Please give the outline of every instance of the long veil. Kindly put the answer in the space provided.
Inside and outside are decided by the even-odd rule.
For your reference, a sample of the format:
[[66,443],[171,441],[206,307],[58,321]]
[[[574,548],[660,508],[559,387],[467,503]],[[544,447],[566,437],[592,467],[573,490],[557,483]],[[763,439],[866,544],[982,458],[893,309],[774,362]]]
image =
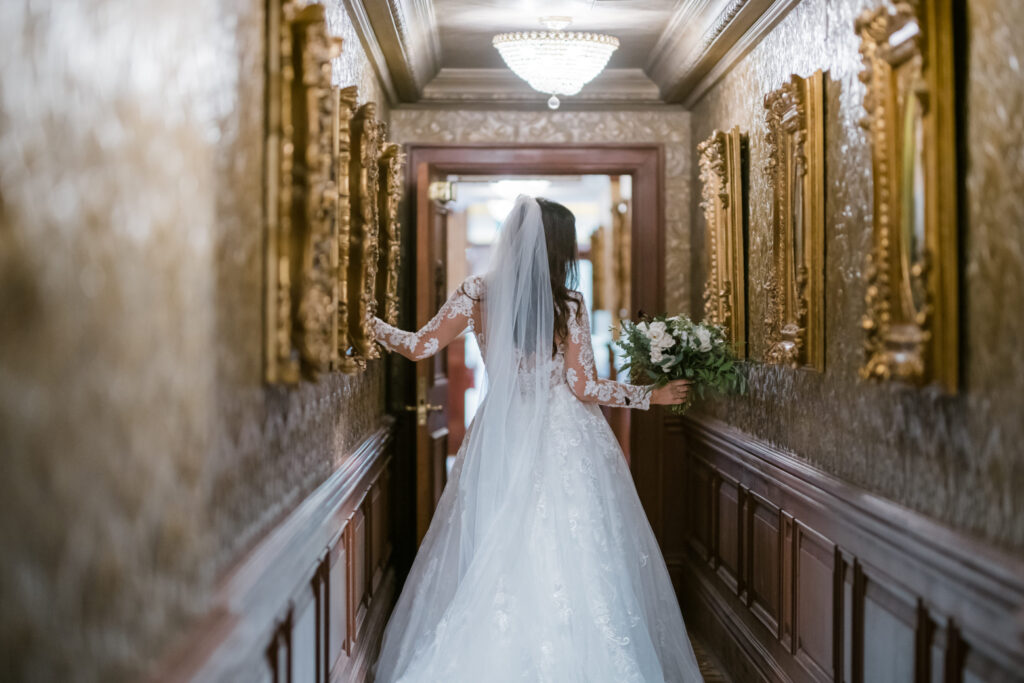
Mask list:
[[475,420],[479,427],[470,434],[459,484],[461,497],[472,507],[467,516],[466,540],[469,557],[485,537],[496,516],[502,514],[503,493],[528,474],[531,456],[539,452],[548,402],[548,389],[552,371],[553,305],[546,245],[540,209],[535,199],[520,195],[500,230],[498,241],[485,282],[483,351],[485,370],[484,399]]
[[[385,635],[385,646],[391,657],[378,661],[377,680],[390,681],[415,668],[416,660],[439,660],[424,650],[446,647],[445,643],[458,642],[461,649],[472,648],[472,639],[483,634],[469,619],[472,615],[494,613],[490,602],[502,596],[502,549],[530,540],[509,537],[508,520],[524,520],[526,500],[520,493],[528,489],[540,455],[549,400],[549,386],[556,368],[552,354],[554,315],[546,245],[540,207],[534,199],[521,195],[499,230],[498,240],[485,278],[482,339],[485,373],[483,398],[406,583],[418,590],[402,592]],[[433,631],[434,639],[416,639],[425,631]],[[424,681],[443,672],[421,672]]]

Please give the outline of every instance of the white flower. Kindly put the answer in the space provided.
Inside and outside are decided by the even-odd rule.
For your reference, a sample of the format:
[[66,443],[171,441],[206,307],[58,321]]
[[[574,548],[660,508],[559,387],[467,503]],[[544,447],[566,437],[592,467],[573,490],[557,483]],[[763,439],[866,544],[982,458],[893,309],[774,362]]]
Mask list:
[[699,350],[702,352],[706,352],[712,350],[711,335],[710,330],[703,326],[698,326],[695,331],[697,337],[700,343]]
[[652,348],[657,347],[663,350],[669,348],[675,344],[675,340],[669,332],[665,322],[655,321],[650,324],[649,329],[646,334],[650,340]]
[[663,360],[662,348],[652,345],[650,353],[650,358],[652,363],[660,364]]
[[646,322],[641,322],[636,325],[636,329],[637,329],[641,332],[646,335],[648,334],[648,326]]

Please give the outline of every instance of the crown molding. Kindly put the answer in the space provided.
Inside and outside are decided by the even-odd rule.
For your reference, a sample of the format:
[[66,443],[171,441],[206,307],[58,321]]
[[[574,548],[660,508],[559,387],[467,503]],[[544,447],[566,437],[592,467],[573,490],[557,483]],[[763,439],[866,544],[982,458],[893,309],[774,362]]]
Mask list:
[[415,102],[420,98],[427,83],[433,79],[440,69],[441,53],[438,25],[431,0],[342,0],[352,20],[368,58],[380,81],[391,106],[404,102]]
[[[495,105],[529,108],[546,108],[549,95],[536,91],[507,68],[443,68],[424,89],[423,96],[418,105],[436,108],[450,106],[467,107]],[[640,69],[606,69],[577,95],[561,97],[562,109],[583,109],[617,107],[640,108],[665,106],[660,98],[658,86]]]
[[645,71],[658,86],[663,100],[690,107],[764,37],[800,0],[683,0],[653,48]]

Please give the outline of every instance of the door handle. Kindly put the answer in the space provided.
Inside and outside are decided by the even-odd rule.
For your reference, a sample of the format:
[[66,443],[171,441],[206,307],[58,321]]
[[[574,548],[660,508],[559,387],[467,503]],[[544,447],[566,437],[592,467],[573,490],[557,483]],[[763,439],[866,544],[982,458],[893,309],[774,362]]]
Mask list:
[[415,406],[405,405],[404,410],[410,412],[416,412],[417,426],[426,426],[428,413],[439,411],[444,409],[443,405],[432,404],[428,402],[426,394],[426,378],[421,377],[417,383],[417,402]]
[[416,413],[418,426],[425,426],[427,423],[427,417],[429,412],[435,412],[443,409],[442,405],[429,404],[425,402],[420,402],[415,406],[404,406],[404,410]]

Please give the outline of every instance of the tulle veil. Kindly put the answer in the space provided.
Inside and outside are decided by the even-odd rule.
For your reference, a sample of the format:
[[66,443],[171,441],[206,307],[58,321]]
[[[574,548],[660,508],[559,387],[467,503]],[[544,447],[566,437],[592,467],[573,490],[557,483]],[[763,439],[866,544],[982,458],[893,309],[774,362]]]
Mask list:
[[[455,641],[462,647],[471,647],[473,623],[458,621],[460,616],[488,612],[465,604],[477,599],[493,600],[496,587],[479,585],[494,579],[502,569],[492,565],[503,555],[496,546],[518,543],[506,533],[494,533],[497,520],[524,520],[526,499],[515,494],[528,489],[541,448],[552,373],[556,371],[552,356],[554,312],[544,231],[539,203],[521,194],[501,227],[485,280],[482,342],[485,370],[483,398],[407,581],[418,589],[402,593],[387,629],[388,653],[396,656],[377,662],[376,681],[389,681],[407,669],[425,643],[412,641],[431,625],[450,632],[467,631]],[[435,648],[449,639],[441,637],[433,640]]]

